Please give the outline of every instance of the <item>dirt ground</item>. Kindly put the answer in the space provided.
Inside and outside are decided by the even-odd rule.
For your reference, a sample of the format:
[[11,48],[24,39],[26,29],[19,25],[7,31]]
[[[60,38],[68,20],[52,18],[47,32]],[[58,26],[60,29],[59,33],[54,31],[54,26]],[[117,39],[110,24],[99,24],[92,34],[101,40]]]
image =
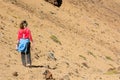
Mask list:
[[[60,7],[55,6],[43,0],[0,0],[0,80],[45,80],[43,72],[48,69],[52,74],[55,80],[120,80],[120,12],[120,0],[63,0]],[[19,25],[22,20],[28,20],[28,26],[32,33],[34,44],[31,51],[32,63],[32,67],[24,67],[21,62],[21,57],[20,53],[15,50],[16,45],[17,41],[17,34],[19,27]],[[53,53],[57,60],[56,61],[48,57],[49,52]]]

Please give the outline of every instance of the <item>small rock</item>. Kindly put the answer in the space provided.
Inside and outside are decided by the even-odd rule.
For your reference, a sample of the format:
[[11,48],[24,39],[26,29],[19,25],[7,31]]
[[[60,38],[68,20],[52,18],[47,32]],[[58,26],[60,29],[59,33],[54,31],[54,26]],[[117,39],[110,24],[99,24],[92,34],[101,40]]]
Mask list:
[[3,30],[5,29],[3,28],[2,26],[0,29]]
[[83,63],[81,64],[87,68],[89,68],[89,66],[85,63]]
[[109,68],[108,71],[112,71],[117,69],[116,68]]
[[64,80],[70,80],[69,76],[67,75],[66,75],[61,79]]
[[13,23],[14,23],[14,20],[10,19],[10,22]]
[[18,72],[14,72],[13,75],[13,76],[17,77],[18,76]]
[[46,71],[42,74],[45,75],[45,79],[48,80],[54,80],[54,79],[51,72],[48,70],[44,70]]
[[58,60],[56,59],[53,52],[49,52],[48,54],[48,58],[51,59],[56,60],[54,61]]
[[102,77],[98,78],[101,80],[102,80]]
[[37,59],[38,60],[40,56],[36,53],[35,55],[35,59]]

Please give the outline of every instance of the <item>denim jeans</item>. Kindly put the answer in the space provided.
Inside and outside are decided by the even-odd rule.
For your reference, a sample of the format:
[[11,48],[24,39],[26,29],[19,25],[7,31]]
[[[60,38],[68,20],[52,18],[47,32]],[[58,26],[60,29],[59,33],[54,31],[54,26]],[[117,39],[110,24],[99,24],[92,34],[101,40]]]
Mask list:
[[30,47],[30,43],[28,43],[27,52],[25,53],[21,52],[21,57],[22,63],[25,67],[28,63],[29,64],[31,65],[31,58]]

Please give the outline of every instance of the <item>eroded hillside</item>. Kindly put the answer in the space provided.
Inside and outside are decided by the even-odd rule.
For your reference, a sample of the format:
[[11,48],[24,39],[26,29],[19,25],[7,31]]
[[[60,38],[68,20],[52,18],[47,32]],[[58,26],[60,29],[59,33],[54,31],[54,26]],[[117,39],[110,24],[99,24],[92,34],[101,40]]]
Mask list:
[[[120,57],[120,19],[120,0],[108,0],[110,1],[102,0],[63,0],[61,6],[57,7],[43,0],[0,0],[0,65],[1,63],[0,70],[0,80],[45,80],[42,74],[47,68],[52,72],[53,76],[56,80],[62,80],[62,78],[65,80],[120,80],[120,65],[119,61]],[[34,45],[31,52],[32,54],[32,60],[33,66],[29,68],[23,67],[21,63],[21,58],[20,54],[15,50],[15,46],[17,41],[17,32],[19,28],[19,25],[22,20],[27,20],[33,36],[34,41]],[[53,52],[57,60],[48,59],[48,55],[49,51]],[[14,75],[16,73],[19,75]]]

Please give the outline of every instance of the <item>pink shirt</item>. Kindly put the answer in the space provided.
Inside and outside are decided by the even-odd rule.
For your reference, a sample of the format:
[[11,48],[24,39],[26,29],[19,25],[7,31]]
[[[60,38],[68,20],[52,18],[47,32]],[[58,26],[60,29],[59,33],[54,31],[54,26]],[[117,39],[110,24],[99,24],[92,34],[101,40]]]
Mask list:
[[18,32],[18,40],[22,39],[20,38],[30,39],[30,41],[32,41],[33,43],[33,41],[32,37],[31,32],[28,28],[23,28],[25,29],[20,29]]

